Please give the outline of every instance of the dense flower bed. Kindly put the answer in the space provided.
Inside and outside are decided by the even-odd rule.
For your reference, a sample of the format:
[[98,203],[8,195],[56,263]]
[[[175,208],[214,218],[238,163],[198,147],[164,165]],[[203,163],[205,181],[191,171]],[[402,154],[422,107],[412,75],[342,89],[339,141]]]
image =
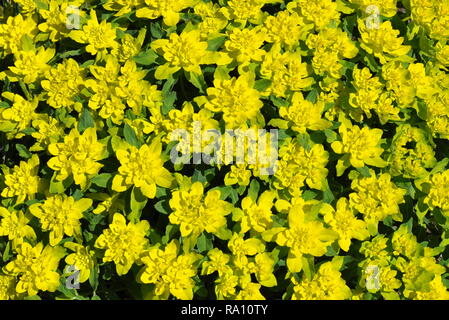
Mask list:
[[[449,220],[449,0],[215,0],[103,0],[99,1],[27,0],[2,0],[0,23],[0,299],[433,299],[448,299]],[[241,139],[243,151],[254,150],[243,155],[226,141],[234,141],[232,134]],[[267,154],[276,161],[261,162]]]

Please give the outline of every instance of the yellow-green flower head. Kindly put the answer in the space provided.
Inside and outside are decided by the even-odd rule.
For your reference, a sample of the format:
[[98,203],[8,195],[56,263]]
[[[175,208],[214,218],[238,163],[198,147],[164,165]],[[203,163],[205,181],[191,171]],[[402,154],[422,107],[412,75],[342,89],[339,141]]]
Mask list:
[[410,3],[411,6],[412,20],[423,28],[428,33],[431,38],[439,40],[449,40],[449,31],[447,27],[449,20],[449,2],[446,0],[411,0]]
[[48,162],[48,166],[52,169],[56,171],[56,179],[62,181],[73,175],[74,183],[79,185],[84,189],[87,185],[89,178],[97,174],[103,165],[97,162],[103,158],[106,147],[103,143],[97,141],[96,128],[87,128],[81,135],[77,129],[72,129],[68,135],[64,137],[64,142],[50,144],[48,148],[49,153],[53,156]]
[[164,39],[156,40],[151,43],[151,48],[164,58],[167,62],[156,69],[155,78],[158,79],[167,79],[174,73],[181,69],[185,70],[187,72],[191,72],[197,75],[201,75],[202,71],[200,65],[205,64],[211,64],[224,65],[231,62],[229,57],[223,53],[208,51],[208,43],[201,40],[199,29],[190,31],[184,31],[179,35],[175,33],[171,33],[168,39]]
[[18,139],[22,138],[25,134],[21,132],[23,130],[29,127],[33,119],[34,119],[38,116],[35,112],[39,102],[38,98],[34,98],[32,101],[24,99],[22,96],[9,92],[3,92],[2,95],[3,97],[12,102],[12,107],[8,108],[0,108],[0,130],[6,132],[8,139]]
[[261,285],[257,283],[248,282],[237,295],[234,300],[265,300],[265,298],[260,292]]
[[252,174],[251,170],[250,169],[249,171],[246,164],[239,164],[235,165],[232,165],[229,172],[226,173],[224,180],[225,185],[228,186],[237,184],[241,186],[245,186],[249,185]]
[[430,283],[435,277],[439,277],[446,271],[446,267],[437,263],[434,257],[430,256],[424,256],[422,257],[414,257],[409,260],[407,260],[401,257],[397,259],[396,264],[397,269],[403,273],[402,277],[402,281],[405,287],[404,296],[409,299],[413,295],[413,291],[419,291],[430,292]]
[[406,194],[406,190],[398,187],[391,181],[391,177],[388,173],[384,173],[377,177],[373,170],[370,170],[370,177],[363,177],[359,176],[352,181],[351,187],[355,192],[349,195],[350,201],[350,205],[360,212],[364,215],[364,220],[368,223],[368,227],[372,235],[377,234],[377,226],[378,222],[382,221],[386,218],[391,215],[394,220],[398,221],[402,221],[402,215],[399,209],[399,204],[404,203],[404,195]]
[[281,2],[277,0],[229,0],[226,5],[228,6],[222,8],[222,12],[228,20],[233,20],[239,24],[245,26],[247,22],[258,25],[262,23],[264,15],[261,9],[266,3],[270,3]]
[[389,61],[405,56],[410,51],[411,47],[407,45],[403,45],[404,38],[399,36],[400,32],[392,27],[391,21],[386,21],[380,24],[379,28],[368,28],[366,24],[365,20],[359,19],[358,22],[359,30],[361,34],[361,46],[367,53],[372,54],[379,59],[380,63],[384,64]]
[[411,293],[410,297],[415,300],[449,300],[449,292],[447,288],[443,283],[441,276],[435,276],[433,280],[429,282],[429,286],[428,290],[421,290]]
[[444,66],[445,67],[449,67],[449,45],[445,44],[442,42],[438,42],[435,47],[436,53],[436,58],[440,64]]
[[33,39],[37,35],[38,31],[36,23],[31,16],[25,18],[20,14],[13,16],[9,16],[4,24],[0,24],[0,48],[3,48],[6,54],[15,53],[22,49],[22,37],[26,36],[27,37]]
[[261,47],[263,46],[265,40],[265,36],[261,28],[257,27],[251,29],[244,28],[244,29],[235,28],[228,32],[228,39],[224,44],[225,52],[242,66],[246,66],[252,61],[260,62],[265,52]]
[[0,274],[0,300],[4,301],[7,300],[14,300],[16,297],[16,290],[15,290],[17,279],[16,281],[16,277]]
[[20,12],[25,14],[29,14],[33,13],[36,9],[37,8],[36,3],[32,0],[14,0],[15,3],[19,4],[19,8]]
[[388,164],[380,157],[384,150],[380,145],[383,132],[381,129],[371,129],[368,127],[361,128],[355,125],[348,128],[345,124],[342,124],[339,129],[341,141],[336,141],[331,144],[333,150],[338,154],[343,154],[344,156],[338,161],[337,168],[337,175],[341,176],[347,167],[352,166],[355,168],[360,168],[366,165],[380,167],[384,167]]
[[432,175],[430,179],[430,189],[428,195],[424,199],[424,203],[428,205],[431,209],[438,208],[442,210],[444,215],[449,216],[449,170],[448,170]]
[[9,198],[16,197],[16,204],[20,204],[26,200],[32,200],[39,189],[40,179],[38,175],[39,163],[39,157],[35,154],[26,162],[21,160],[19,166],[15,165],[11,172],[10,170],[4,172],[4,176],[6,187],[1,191],[1,196]]
[[75,96],[80,93],[84,85],[84,71],[74,59],[67,59],[57,65],[45,73],[45,80],[41,81],[41,85],[47,96],[47,103],[52,107],[57,109],[62,108],[68,108],[70,111],[75,104]]
[[297,45],[299,40],[304,40],[308,30],[313,26],[305,24],[304,19],[298,16],[296,12],[291,13],[287,11],[279,11],[276,16],[268,16],[264,22],[263,31],[265,35],[265,40],[270,43],[276,43],[286,47],[287,48],[293,48]]
[[327,247],[339,237],[337,233],[324,227],[323,223],[310,217],[309,206],[304,201],[300,201],[290,208],[288,215],[288,228],[279,227],[267,231],[267,234],[271,232],[276,232],[274,239],[278,245],[287,247],[290,249],[288,254],[287,263],[288,270],[291,272],[298,272],[302,270],[303,264],[303,255],[307,254],[318,257],[323,256],[327,251]]
[[180,19],[180,12],[185,9],[193,6],[199,0],[145,0],[146,6],[137,10],[135,15],[139,18],[156,19],[162,16],[164,24],[168,26],[175,26],[179,23]]
[[49,245],[45,246],[41,242],[33,246],[25,242],[17,248],[17,255],[15,259],[7,264],[3,269],[6,274],[18,277],[18,280],[15,289],[18,294],[26,293],[29,297],[35,295],[40,291],[44,291],[55,292],[60,283],[60,275],[57,271],[58,265],[64,254],[64,249],[60,247],[53,247]]
[[137,8],[143,7],[145,4],[144,0],[107,0],[103,5],[104,8],[110,11],[119,11],[114,15],[117,16],[121,16],[126,14]]
[[152,247],[142,255],[141,261],[144,265],[137,277],[140,282],[150,284],[148,283],[156,284],[151,296],[161,299],[168,299],[171,294],[178,299],[189,300],[193,299],[193,291],[195,284],[193,277],[198,274],[195,264],[202,256],[193,252],[184,254],[178,255],[179,249],[179,245],[176,240],[173,240],[162,250],[157,247]]
[[329,25],[330,23],[335,22],[337,25],[340,19],[340,14],[337,9],[337,3],[331,0],[295,0],[288,3],[287,6],[287,10],[292,12],[296,12],[300,17],[304,18],[305,22],[314,24],[316,29],[322,29]]
[[418,254],[419,246],[416,236],[411,233],[407,225],[403,224],[395,231],[393,235],[392,240],[393,253],[396,255],[402,255],[406,257],[410,258]]
[[180,232],[183,237],[190,237],[194,245],[198,236],[204,231],[211,233],[218,233],[220,229],[225,228],[227,222],[225,216],[231,212],[232,204],[220,199],[221,193],[219,190],[213,190],[204,195],[204,185],[200,182],[194,182],[188,189],[184,190],[174,191],[169,202],[173,211],[169,217],[170,223],[180,225]]
[[162,146],[160,140],[154,139],[150,145],[144,144],[138,149],[131,145],[128,149],[117,150],[116,155],[121,165],[118,170],[118,174],[114,177],[112,185],[112,190],[119,192],[123,192],[133,185],[141,190],[143,195],[151,199],[155,197],[156,193],[156,185],[165,188],[169,188],[174,178],[169,171],[163,167],[164,161],[161,156]]
[[307,63],[302,62],[301,54],[298,52],[289,52],[281,53],[281,49],[279,44],[274,44],[270,51],[266,53],[262,62],[260,72],[262,78],[271,80],[271,84],[264,93],[264,95],[268,95],[273,94],[280,97],[286,97],[290,91],[299,91],[309,87],[314,83],[314,79],[310,75],[310,71]]
[[349,299],[352,295],[351,290],[347,285],[340,272],[341,263],[338,263],[339,259],[335,259],[332,261],[323,263],[319,268],[316,274],[314,274],[312,279],[309,279],[304,276],[300,282],[293,278],[292,279],[292,283],[294,284],[293,291],[292,300],[342,300]]
[[219,248],[214,248],[211,250],[209,250],[207,256],[209,260],[202,263],[202,270],[201,275],[208,275],[214,273],[216,270],[220,276],[224,276],[230,271],[232,274],[232,269],[228,265],[230,259],[230,255],[223,253]]
[[271,227],[272,223],[272,211],[273,201],[276,195],[273,191],[264,191],[260,196],[257,201],[257,202],[250,197],[245,197],[242,201],[241,206],[243,211],[243,215],[240,220],[241,222],[241,233],[245,233],[250,230],[253,230],[260,233],[265,231]]
[[374,265],[379,267],[388,265],[388,264],[391,259],[390,253],[386,250],[387,246],[388,238],[383,235],[378,235],[370,241],[364,241],[361,246],[359,251],[364,255],[366,259],[360,265],[365,268],[370,265]]
[[318,130],[325,130],[331,126],[330,122],[322,118],[322,114],[324,110],[324,104],[322,103],[313,104],[312,102],[305,100],[303,94],[299,92],[295,92],[292,98],[291,104],[287,107],[281,107],[278,114],[289,122],[289,126],[295,131],[301,133],[306,133],[307,129],[315,131]]
[[34,229],[30,226],[28,224],[31,219],[30,216],[25,214],[21,211],[10,211],[6,208],[0,207],[0,217],[3,217],[0,221],[0,236],[7,236],[12,242],[12,246],[14,249],[25,241],[25,239],[34,240],[36,239],[36,235]]
[[76,12],[69,6],[78,7],[81,5],[83,1],[76,1],[64,2],[57,0],[50,0],[45,3],[48,8],[39,8],[39,14],[45,19],[38,26],[40,31],[48,34],[49,39],[53,42],[59,41],[68,36],[68,35],[71,30],[67,28],[68,20],[68,14],[73,14],[85,18],[85,12],[81,10],[77,10]]
[[338,234],[338,243],[341,249],[347,252],[351,244],[351,239],[364,240],[369,237],[369,231],[368,233],[366,222],[362,220],[357,219],[355,210],[349,206],[349,201],[345,198],[340,198],[337,202],[336,209],[327,204],[323,204],[323,206],[320,210],[324,215],[324,220],[331,228],[334,231]]
[[127,274],[132,265],[140,258],[140,256],[148,246],[149,242],[145,237],[148,233],[150,227],[148,221],[143,220],[136,223],[130,222],[127,224],[124,216],[116,212],[113,217],[112,223],[110,224],[108,229],[103,230],[103,232],[97,239],[95,243],[95,247],[101,249],[105,249],[103,260],[103,262],[108,262],[113,261],[116,266],[116,271],[119,276]]
[[413,83],[412,75],[410,71],[404,67],[402,63],[398,61],[392,61],[382,66],[382,75],[383,79],[387,81],[386,86],[387,90],[391,92],[393,96],[400,106],[406,106],[414,102],[417,92],[417,90]]
[[141,29],[138,34],[136,38],[131,35],[127,33],[120,39],[120,44],[115,48],[111,52],[111,54],[117,57],[120,62],[125,62],[129,60],[138,55],[141,50],[142,45],[145,39],[146,29]]
[[413,127],[409,124],[405,124],[398,127],[392,143],[390,160],[391,164],[390,171],[394,176],[402,174],[406,178],[419,178],[425,176],[427,173],[426,168],[433,168],[437,161],[435,157],[435,153],[432,147],[430,138],[422,129]]
[[107,49],[115,49],[118,44],[115,40],[116,38],[116,31],[111,24],[106,22],[106,20],[102,20],[99,24],[95,10],[90,10],[90,18],[87,23],[87,24],[83,26],[82,30],[74,30],[70,32],[69,36],[75,41],[83,44],[87,44],[86,51],[93,55],[106,53]]
[[217,279],[215,283],[215,290],[216,296],[218,300],[233,299],[235,296],[236,292],[236,288],[238,284],[238,277],[232,273],[232,268],[230,271],[224,274]]
[[85,199],[76,200],[72,197],[68,197],[65,195],[56,195],[47,198],[43,203],[36,203],[29,207],[30,212],[40,220],[42,231],[50,231],[49,238],[50,245],[55,246],[63,239],[64,235],[73,236],[78,239],[81,238],[81,226],[80,221],[83,217],[83,213],[92,206],[92,200],[84,198]]
[[96,272],[94,270],[95,259],[94,261],[94,251],[89,249],[88,247],[84,247],[83,245],[72,242],[65,242],[63,246],[75,252],[68,254],[65,258],[65,262],[70,266],[75,266],[76,270],[79,270],[79,277],[78,279],[80,283],[86,282],[89,278],[92,272]]
[[300,188],[306,183],[309,187],[320,190],[324,187],[323,183],[328,173],[326,166],[328,162],[329,155],[322,144],[314,144],[309,150],[303,147],[298,140],[294,140],[294,141],[282,146],[278,153],[281,158],[279,162],[279,167],[275,174],[275,179],[273,184],[276,189],[283,189],[287,188],[292,196],[297,196],[300,192]]
[[202,21],[197,25],[200,32],[202,38],[206,39],[214,37],[222,31],[226,27],[228,23],[228,19],[224,15],[221,9],[222,7],[218,4],[211,2],[206,2],[198,1],[194,8],[194,12],[201,17]]
[[44,47],[40,47],[36,50],[19,51],[14,55],[15,57],[14,66],[9,67],[9,71],[6,71],[5,73],[11,81],[16,81],[23,80],[23,82],[28,84],[32,83],[41,78],[46,71],[50,69],[50,66],[47,64],[50,59],[52,59],[55,53],[55,49],[51,48],[45,49]]
[[263,103],[260,99],[260,92],[254,89],[254,74],[246,73],[237,78],[232,78],[228,80],[214,80],[214,86],[207,89],[208,97],[202,97],[196,101],[212,112],[222,112],[226,125],[227,129],[240,128],[247,128],[246,121],[254,120],[262,107]]
[[61,136],[64,135],[64,130],[58,120],[52,117],[45,115],[39,115],[39,118],[32,121],[32,126],[36,131],[30,135],[35,139],[36,139],[36,143],[28,150],[32,151],[39,151],[47,149],[48,145],[58,142]]

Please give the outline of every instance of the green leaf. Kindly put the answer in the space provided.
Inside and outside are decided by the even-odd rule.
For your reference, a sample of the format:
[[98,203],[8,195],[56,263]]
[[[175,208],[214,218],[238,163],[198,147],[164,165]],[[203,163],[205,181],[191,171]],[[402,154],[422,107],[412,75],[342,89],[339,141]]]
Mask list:
[[87,108],[84,108],[79,121],[78,126],[78,130],[81,134],[83,132],[88,128],[95,128],[94,120],[93,120],[92,116]]
[[129,220],[135,223],[139,221],[143,210],[147,203],[148,199],[148,198],[144,196],[140,190],[140,188],[134,186],[131,193],[131,199],[130,204],[131,212],[128,216]]
[[260,188],[260,186],[259,182],[255,179],[251,181],[248,191],[248,196],[255,202],[257,200]]
[[198,75],[198,74],[191,72],[187,73],[186,71],[185,73],[186,79],[191,83],[197,88],[199,89],[200,93],[204,94],[207,87],[207,85],[204,79],[204,78],[203,74]]
[[131,145],[134,146],[138,148],[140,148],[141,145],[138,140],[135,132],[134,129],[127,124],[125,124],[124,127],[123,132],[125,140]]
[[19,156],[25,159],[28,159],[32,157],[32,154],[24,145],[20,144],[16,144],[15,146],[17,151],[18,151]]
[[105,188],[106,188],[110,180],[112,179],[113,175],[109,173],[104,173],[97,175],[93,178],[91,180],[92,183],[100,187]]
[[157,58],[158,58],[158,54],[152,50],[151,49],[141,53],[133,58],[136,63],[143,65],[149,65],[154,64]]
[[167,200],[161,200],[154,205],[154,209],[159,212],[166,215],[170,213],[170,208]]
[[49,191],[53,194],[59,194],[64,193],[64,191],[73,183],[73,179],[74,178],[70,177],[63,181],[59,181],[55,179],[57,175],[55,171],[50,181]]
[[203,233],[198,237],[197,242],[197,246],[198,250],[200,253],[209,251],[210,250],[214,247],[213,246],[211,239],[206,236],[205,233]]
[[212,39],[208,41],[208,46],[207,50],[212,51],[218,51],[218,50],[224,43],[226,39],[226,37],[224,36],[220,37],[217,38],[213,39]]
[[264,91],[271,86],[272,82],[271,80],[266,79],[263,79],[255,81],[255,85],[254,88],[259,91]]

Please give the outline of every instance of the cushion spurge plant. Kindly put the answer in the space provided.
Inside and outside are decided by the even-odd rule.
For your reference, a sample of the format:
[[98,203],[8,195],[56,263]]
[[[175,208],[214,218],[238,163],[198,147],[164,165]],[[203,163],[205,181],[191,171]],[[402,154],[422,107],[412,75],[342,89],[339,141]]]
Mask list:
[[257,300],[376,300],[449,299],[449,28],[449,0],[7,0],[0,3],[0,300],[16,299]]

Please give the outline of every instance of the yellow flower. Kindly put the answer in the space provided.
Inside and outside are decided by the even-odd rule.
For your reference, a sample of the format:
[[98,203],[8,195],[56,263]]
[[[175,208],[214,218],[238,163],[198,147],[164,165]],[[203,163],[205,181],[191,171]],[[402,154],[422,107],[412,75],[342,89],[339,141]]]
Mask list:
[[120,62],[125,62],[131,59],[135,56],[138,55],[141,50],[142,45],[145,39],[146,29],[141,29],[138,34],[137,38],[135,38],[131,35],[127,33],[120,39],[120,44],[115,48],[111,52],[111,54],[117,57]]
[[265,231],[271,227],[272,223],[272,213],[271,209],[273,205],[273,201],[276,196],[274,192],[268,191],[264,191],[260,196],[257,202],[250,197],[246,197],[242,200],[241,207],[242,205],[243,214],[240,218],[241,224],[241,233],[245,233],[250,230],[253,230],[260,233]]
[[222,112],[226,125],[227,129],[247,127],[246,121],[250,120],[254,120],[264,103],[260,100],[260,92],[254,89],[254,75],[247,73],[237,78],[232,78],[228,80],[214,80],[214,87],[208,87],[207,92],[208,96],[195,100],[201,105],[213,112]]
[[368,28],[364,20],[358,19],[359,30],[361,34],[361,46],[367,53],[372,54],[379,59],[380,63],[383,64],[394,59],[403,57],[410,51],[411,47],[407,45],[402,44],[404,39],[402,37],[398,37],[400,33],[399,30],[394,30],[390,21],[386,21],[380,24],[379,28]]
[[321,101],[316,104],[304,99],[304,98],[301,92],[295,92],[292,98],[291,104],[287,107],[281,107],[279,110],[279,115],[288,121],[288,127],[291,127],[294,131],[305,134],[307,129],[315,131],[318,130],[325,130],[331,126],[330,122],[322,118],[322,114],[324,110],[324,105]]
[[300,17],[304,18],[306,23],[313,23],[316,29],[322,29],[329,25],[333,21],[338,23],[340,18],[340,14],[337,9],[337,3],[331,0],[295,0],[287,4],[287,10],[291,12],[296,12]]
[[219,248],[214,248],[208,252],[207,256],[209,260],[202,263],[202,270],[201,275],[208,275],[214,273],[216,270],[220,276],[224,276],[230,271],[232,274],[232,269],[228,265],[230,259],[230,255],[223,253]]
[[195,285],[193,278],[197,273],[195,262],[203,257],[195,253],[189,253],[178,255],[179,245],[177,241],[173,240],[162,250],[156,247],[152,247],[142,255],[141,261],[144,265],[137,277],[140,282],[145,283],[150,283],[155,284],[153,295],[160,299],[168,299],[171,294],[179,299],[186,300],[191,300],[193,297],[193,289]]
[[381,15],[387,17],[392,17],[396,15],[398,10],[397,9],[397,0],[349,0],[349,2],[355,4],[359,6],[360,10],[368,14],[367,10],[369,6],[374,6],[378,8],[380,16]]
[[20,204],[26,200],[32,200],[39,189],[40,179],[38,175],[39,165],[39,158],[35,153],[28,162],[20,161],[19,166],[15,165],[12,172],[4,172],[5,182],[6,186],[1,193],[1,197],[8,197],[8,198],[17,196],[16,204]]
[[6,54],[15,53],[22,49],[22,37],[26,36],[32,39],[37,35],[38,31],[37,26],[31,16],[25,18],[20,14],[13,16],[9,16],[5,23],[0,24],[0,48],[3,48]]
[[101,249],[105,249],[103,260],[103,262],[108,262],[113,261],[116,266],[116,271],[119,276],[127,274],[132,265],[136,262],[147,247],[149,242],[145,237],[148,232],[150,227],[148,221],[144,220],[134,223],[130,222],[126,225],[126,220],[124,216],[116,212],[113,217],[112,223],[103,232],[97,239],[95,243],[95,247]]
[[221,229],[226,228],[226,217],[231,211],[233,205],[220,199],[221,193],[218,189],[210,191],[204,196],[204,187],[201,182],[196,181],[187,189],[173,192],[169,204],[173,211],[169,217],[170,223],[180,225],[180,232],[183,237],[188,237],[192,243],[192,247],[196,242],[197,237],[204,231],[215,234],[219,233]]
[[405,178],[417,178],[425,176],[427,172],[426,168],[433,168],[436,164],[435,153],[431,144],[431,139],[427,135],[425,131],[421,129],[413,127],[409,124],[405,124],[397,127],[395,136],[394,136],[392,141],[390,161],[391,165],[390,170],[394,176],[402,174]]
[[12,107],[8,108],[0,108],[0,131],[7,132],[7,138],[11,139],[15,138],[18,139],[22,138],[25,134],[21,132],[23,130],[29,127],[33,119],[34,119],[38,116],[35,112],[39,102],[38,98],[34,98],[34,99],[30,101],[25,99],[20,95],[9,92],[3,92],[2,96],[12,102]]
[[327,247],[339,236],[336,232],[325,228],[322,222],[313,219],[309,217],[308,206],[304,201],[300,201],[291,207],[288,214],[288,228],[279,227],[267,231],[267,234],[271,232],[276,232],[274,239],[278,245],[290,248],[287,260],[287,267],[290,272],[301,272],[303,265],[303,256],[306,254],[319,257],[324,255],[327,251]]
[[49,70],[45,73],[45,79],[41,81],[41,85],[47,96],[47,103],[52,107],[57,109],[66,107],[70,111],[75,104],[75,98],[81,91],[84,85],[84,71],[74,59],[68,59],[56,65],[56,67]]
[[249,282],[251,283],[247,283],[237,295],[234,300],[265,300],[265,298],[260,292],[261,285],[260,284]]
[[106,22],[106,20],[102,20],[100,24],[98,21],[95,10],[90,10],[90,18],[85,26],[83,26],[82,30],[74,30],[70,32],[69,36],[75,41],[83,44],[87,44],[86,51],[94,55],[98,53],[103,54],[109,49],[115,49],[118,45],[116,41],[116,30],[112,26],[112,24]]
[[246,164],[238,164],[236,165],[232,165],[229,172],[226,173],[224,180],[225,185],[228,186],[237,184],[241,186],[245,186],[249,185],[252,175],[251,170],[248,170]]
[[150,145],[143,145],[138,150],[135,146],[130,146],[129,150],[123,149],[117,151],[116,155],[121,165],[118,170],[118,174],[114,177],[112,184],[112,190],[119,192],[123,192],[133,185],[141,190],[142,194],[151,199],[155,197],[156,193],[156,185],[165,188],[169,188],[173,180],[171,173],[163,167],[164,161],[161,156],[162,144],[158,139],[154,139]]
[[72,242],[65,242],[63,246],[75,252],[66,256],[65,261],[67,265],[74,266],[79,272],[79,277],[78,279],[80,283],[82,283],[88,280],[92,272],[94,272],[94,266],[95,262],[93,256],[94,258],[94,251],[89,249],[88,247],[84,247],[83,245]]
[[0,222],[0,236],[8,236],[8,240],[12,241],[12,246],[15,250],[16,247],[24,242],[25,238],[32,240],[36,240],[36,234],[32,227],[28,225],[29,221],[31,220],[29,216],[24,214],[22,211],[10,211],[6,208],[0,207],[0,215],[2,218]]
[[449,292],[447,288],[443,283],[442,278],[441,276],[435,276],[433,280],[429,282],[429,290],[416,291],[412,296],[414,300],[449,300]]
[[235,60],[239,63],[240,67],[248,65],[251,61],[255,61],[260,62],[265,52],[263,49],[260,49],[264,43],[265,37],[261,29],[256,27],[257,28],[249,29],[245,28],[243,29],[235,28],[230,31],[228,35],[228,40],[225,41],[224,46],[225,52],[227,52],[231,58]]
[[412,234],[406,224],[402,224],[394,233],[392,239],[393,254],[398,255],[402,255],[411,258],[418,253],[419,245],[416,236]]
[[317,273],[313,275],[313,279],[308,279],[304,276],[301,282],[292,277],[292,281],[294,285],[293,290],[292,300],[342,300],[349,299],[352,295],[351,290],[346,284],[340,273],[341,263],[340,259],[335,259],[332,261],[323,263],[319,268]]
[[449,216],[449,170],[442,171],[444,172],[434,174],[430,179],[430,189],[428,195],[425,197],[423,202],[428,205],[431,209],[440,208],[445,216]]
[[32,126],[37,130],[30,135],[36,139],[36,143],[28,150],[32,151],[39,151],[46,150],[51,143],[55,143],[59,141],[60,137],[64,135],[64,129],[58,120],[54,118],[47,115],[39,115],[39,118],[32,121]]
[[185,9],[194,5],[198,0],[145,0],[146,7],[140,8],[136,11],[136,16],[139,18],[158,19],[161,15],[163,18],[163,22],[168,26],[176,26],[180,19],[180,12]]
[[268,16],[264,22],[264,26],[263,31],[265,34],[265,39],[267,42],[280,44],[285,46],[288,48],[294,48],[298,44],[299,40],[303,40],[307,32],[312,26],[305,24],[304,19],[300,17],[295,12],[291,13],[287,11],[279,11],[276,16]]
[[16,281],[16,277],[0,274],[0,300],[4,301],[7,300],[14,300],[16,297],[16,290],[15,290],[17,279]]
[[446,41],[449,37],[449,32],[447,25],[449,18],[449,13],[447,3],[447,1],[433,0],[410,0],[411,10],[411,17],[414,23],[418,24],[420,26],[428,33],[431,38]]
[[137,7],[141,7],[145,4],[144,0],[107,0],[103,5],[103,6],[106,10],[113,11],[119,11],[114,15],[117,16],[121,16],[126,14],[132,11]]
[[230,0],[226,2],[227,6],[222,8],[222,11],[228,20],[234,20],[243,26],[245,26],[248,21],[254,24],[262,24],[264,15],[261,10],[263,6],[267,3],[279,2],[280,1],[266,0]]
[[359,265],[363,267],[366,267],[371,265],[380,267],[388,265],[389,261],[391,260],[391,256],[387,250],[387,243],[389,239],[383,235],[378,235],[370,241],[365,241],[363,242],[359,251],[365,256],[366,260],[362,261]]
[[324,215],[324,220],[331,228],[334,231],[338,234],[338,243],[341,249],[347,252],[351,244],[351,239],[354,238],[358,240],[364,240],[369,237],[366,223],[362,220],[358,220],[355,216],[355,212],[349,205],[347,198],[341,198],[337,201],[336,210],[331,206],[327,204],[323,204],[321,211]]
[[360,168],[366,165],[380,167],[384,167],[388,164],[380,157],[384,150],[383,148],[379,146],[383,131],[380,129],[371,129],[368,127],[363,127],[362,129],[358,126],[347,127],[344,123],[339,127],[339,131],[342,141],[336,141],[331,144],[333,150],[338,154],[345,154],[338,162],[337,167],[337,176],[341,176],[346,169],[351,165],[355,168]]
[[399,204],[404,203],[404,196],[407,190],[399,188],[391,181],[391,177],[388,173],[384,173],[377,177],[374,171],[370,169],[370,177],[360,177],[360,176],[352,181],[351,187],[355,192],[349,195],[350,201],[350,205],[360,212],[364,215],[364,219],[368,224],[368,229],[372,235],[377,234],[377,226],[378,222],[382,221],[386,218],[391,215],[394,220],[398,221],[402,221],[402,215],[399,209]]
[[44,74],[51,67],[46,63],[54,57],[55,52],[55,48],[51,48],[45,49],[44,47],[40,47],[36,50],[19,51],[15,53],[15,57],[14,66],[9,67],[9,71],[4,72],[12,82],[21,80],[25,83],[29,84],[34,82]]
[[55,246],[63,239],[64,235],[73,236],[78,239],[81,239],[81,228],[80,219],[83,218],[83,213],[92,206],[92,200],[84,198],[85,199],[76,200],[72,197],[68,197],[65,195],[56,195],[47,198],[43,203],[35,203],[29,207],[30,212],[40,220],[42,231],[50,231],[49,238],[50,245]]
[[230,63],[231,61],[229,57],[223,53],[220,53],[207,50],[209,44],[205,41],[202,41],[198,30],[192,30],[194,31],[183,32],[179,35],[175,33],[171,33],[168,39],[164,39],[156,40],[151,43],[151,48],[164,58],[168,62],[165,64],[160,66],[156,69],[155,78],[159,80],[163,79],[167,79],[173,74],[182,69],[187,72],[191,72],[197,75],[201,75],[202,71],[200,65],[205,64],[211,64],[224,65]]
[[55,292],[60,283],[60,276],[57,270],[60,259],[64,256],[64,249],[60,247],[44,246],[42,242],[38,243],[34,247],[25,242],[18,247],[16,259],[8,263],[2,270],[8,275],[13,275],[18,277],[18,281],[15,289],[18,294],[26,293],[30,296],[35,295],[40,291],[44,291]]
[[48,161],[48,166],[52,169],[56,171],[56,179],[62,181],[73,175],[75,184],[80,185],[82,189],[87,188],[88,179],[97,174],[103,165],[97,162],[103,158],[106,147],[103,143],[97,141],[96,128],[87,128],[81,135],[77,129],[72,129],[68,135],[64,137],[64,143],[53,143],[49,145],[48,150],[50,154],[55,156]]

